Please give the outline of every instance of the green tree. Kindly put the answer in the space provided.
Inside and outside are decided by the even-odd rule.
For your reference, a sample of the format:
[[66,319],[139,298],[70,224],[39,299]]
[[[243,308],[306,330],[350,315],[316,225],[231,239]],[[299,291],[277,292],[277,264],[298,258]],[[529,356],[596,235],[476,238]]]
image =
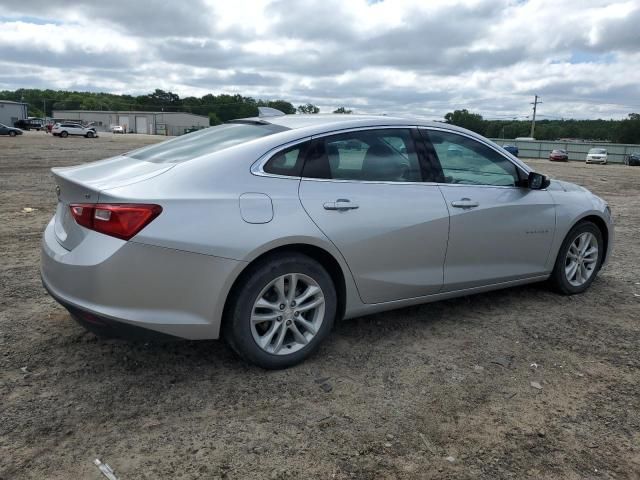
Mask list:
[[351,114],[353,110],[347,109],[346,108],[342,106],[333,111],[334,114]]
[[621,143],[640,143],[640,114],[634,113],[630,113],[628,119],[623,120],[619,125],[614,135],[615,141]]
[[483,135],[485,126],[482,115],[471,113],[466,109],[461,110],[457,110],[448,113],[444,116],[446,123],[456,125]]
[[209,120],[210,126],[214,126],[219,125],[223,123],[220,119],[215,112],[211,112],[207,115],[209,116]]
[[320,109],[316,106],[310,103],[305,104],[307,105],[299,105],[297,108],[298,112],[302,114],[315,114],[319,113]]

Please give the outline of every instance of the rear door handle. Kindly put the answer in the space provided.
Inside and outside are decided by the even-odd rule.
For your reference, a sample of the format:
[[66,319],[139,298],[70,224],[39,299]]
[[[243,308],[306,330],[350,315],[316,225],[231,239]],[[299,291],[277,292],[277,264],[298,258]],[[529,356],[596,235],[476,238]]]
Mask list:
[[452,201],[451,204],[453,207],[460,208],[474,208],[479,206],[479,203],[468,198],[463,198],[457,201]]
[[345,211],[347,210],[358,209],[360,206],[348,199],[338,199],[334,202],[327,202],[323,204],[324,209],[327,210]]

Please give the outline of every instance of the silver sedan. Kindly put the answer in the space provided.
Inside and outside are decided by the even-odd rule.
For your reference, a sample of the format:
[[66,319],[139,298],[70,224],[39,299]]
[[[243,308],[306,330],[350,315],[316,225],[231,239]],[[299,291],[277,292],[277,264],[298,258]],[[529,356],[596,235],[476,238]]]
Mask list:
[[98,334],[138,336],[156,335],[198,339],[224,338],[242,358],[268,369],[295,365],[316,350],[338,320],[411,305],[546,280],[562,295],[585,292],[609,257],[614,233],[610,210],[605,201],[578,185],[547,179],[491,141],[469,131],[440,123],[383,116],[329,115],[276,115],[270,111],[264,116],[234,121],[98,162],[74,167],[53,169],[58,197],[57,211],[43,234],[41,275],[46,289],[81,323]]

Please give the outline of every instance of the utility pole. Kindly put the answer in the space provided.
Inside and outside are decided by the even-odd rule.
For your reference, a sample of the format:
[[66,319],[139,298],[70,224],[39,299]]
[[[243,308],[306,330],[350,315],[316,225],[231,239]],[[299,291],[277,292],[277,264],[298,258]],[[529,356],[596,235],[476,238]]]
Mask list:
[[531,131],[530,136],[531,138],[535,138],[534,136],[535,126],[536,112],[537,108],[537,104],[544,103],[538,100],[539,96],[535,95],[534,102],[530,103],[533,105],[533,113]]

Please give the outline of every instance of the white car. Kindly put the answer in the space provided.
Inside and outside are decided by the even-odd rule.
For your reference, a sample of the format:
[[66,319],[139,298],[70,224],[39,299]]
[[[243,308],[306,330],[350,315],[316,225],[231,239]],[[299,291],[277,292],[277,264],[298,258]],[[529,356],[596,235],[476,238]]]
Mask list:
[[89,138],[94,138],[98,136],[95,127],[85,127],[79,124],[75,123],[70,123],[56,123],[53,127],[51,131],[52,135],[57,136],[64,138],[68,137],[70,135],[76,135],[83,136]]
[[594,163],[607,164],[608,157],[607,150],[603,148],[593,148],[588,151],[586,158],[586,164]]
[[112,125],[111,128],[111,132],[115,134],[124,134],[124,127],[121,125]]

